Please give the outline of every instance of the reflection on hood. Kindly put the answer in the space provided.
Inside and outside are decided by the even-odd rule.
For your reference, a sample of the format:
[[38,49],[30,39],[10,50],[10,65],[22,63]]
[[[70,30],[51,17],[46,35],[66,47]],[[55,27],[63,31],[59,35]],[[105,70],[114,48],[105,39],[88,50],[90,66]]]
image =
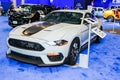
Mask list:
[[42,30],[55,24],[56,23],[51,23],[46,22],[38,24],[37,24],[30,27],[24,30],[23,33],[24,35],[29,36],[34,34]]

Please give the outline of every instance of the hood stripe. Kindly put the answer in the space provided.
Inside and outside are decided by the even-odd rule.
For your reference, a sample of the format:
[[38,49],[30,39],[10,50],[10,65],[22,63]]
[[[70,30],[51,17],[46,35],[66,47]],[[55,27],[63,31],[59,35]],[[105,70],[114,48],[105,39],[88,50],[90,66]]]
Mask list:
[[45,22],[43,23],[37,24],[30,27],[24,30],[23,33],[25,36],[30,36],[42,30],[55,24],[57,23],[51,23]]

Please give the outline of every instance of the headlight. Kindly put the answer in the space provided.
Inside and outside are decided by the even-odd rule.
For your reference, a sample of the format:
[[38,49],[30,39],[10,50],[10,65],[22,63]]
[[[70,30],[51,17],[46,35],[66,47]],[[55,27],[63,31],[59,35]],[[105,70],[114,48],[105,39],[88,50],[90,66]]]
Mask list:
[[24,12],[22,16],[24,17],[22,18],[31,18],[32,14],[31,16],[31,13]]
[[56,40],[58,41],[48,42],[49,45],[56,46],[62,46],[67,44],[69,42],[65,40]]
[[25,16],[22,18],[31,18],[31,16]]

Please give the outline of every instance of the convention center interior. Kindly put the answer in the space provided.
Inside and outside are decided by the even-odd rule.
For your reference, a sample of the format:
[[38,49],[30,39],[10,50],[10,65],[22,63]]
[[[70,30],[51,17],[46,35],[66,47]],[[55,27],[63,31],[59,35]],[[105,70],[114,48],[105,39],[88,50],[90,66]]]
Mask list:
[[120,0],[0,0],[0,80],[119,80],[120,78]]

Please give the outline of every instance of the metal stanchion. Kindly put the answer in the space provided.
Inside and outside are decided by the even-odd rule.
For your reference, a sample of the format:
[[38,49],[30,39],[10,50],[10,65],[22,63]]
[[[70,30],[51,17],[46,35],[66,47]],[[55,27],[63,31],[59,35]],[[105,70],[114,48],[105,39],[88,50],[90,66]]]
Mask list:
[[89,58],[90,50],[90,46],[91,40],[90,42],[91,34],[91,28],[92,24],[90,22],[89,26],[89,30],[88,39],[88,50],[87,54],[84,54],[80,53],[79,56],[78,64],[77,62],[76,64],[72,66],[73,68],[80,67],[84,68],[88,68],[89,62]]
[[91,36],[91,28],[92,24],[89,24],[89,30],[88,43],[88,50],[87,54],[80,54],[79,65],[78,64],[79,67],[88,68],[89,62],[90,49],[90,45],[91,41],[90,42]]
[[117,21],[114,20],[112,31],[109,32],[112,33],[116,33],[115,30],[115,22]]
[[77,67],[88,68],[89,62],[90,50],[91,36],[91,32],[95,33],[96,35],[102,38],[103,38],[107,35],[105,33],[98,28],[96,27],[92,29],[92,25],[96,24],[94,23],[96,22],[89,19],[85,19],[89,24],[88,28],[89,26],[88,38],[88,50],[87,54],[84,54],[80,53],[79,58],[78,64],[77,62],[76,65],[70,67],[76,68]]

